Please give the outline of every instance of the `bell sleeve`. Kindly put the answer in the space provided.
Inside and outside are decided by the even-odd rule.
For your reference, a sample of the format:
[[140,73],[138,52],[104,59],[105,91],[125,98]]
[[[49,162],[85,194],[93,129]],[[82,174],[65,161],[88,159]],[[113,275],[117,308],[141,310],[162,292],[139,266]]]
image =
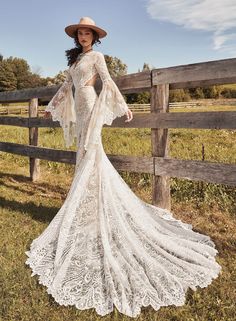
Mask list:
[[95,103],[90,120],[88,128],[84,146],[85,150],[88,150],[89,146],[95,145],[99,143],[100,138],[103,124],[111,125],[113,121],[116,117],[120,117],[126,114],[129,109],[120,91],[116,84],[111,77],[107,67],[106,62],[104,56],[101,52],[97,52],[97,56],[95,62],[95,67],[101,79],[102,83],[102,89]]
[[72,90],[73,82],[69,70],[65,70],[66,78],[63,83],[59,89],[49,102],[45,110],[50,112],[52,116],[52,121],[59,121],[60,125],[63,130],[65,146],[69,147],[73,144],[76,133],[76,116],[75,112],[74,99]]

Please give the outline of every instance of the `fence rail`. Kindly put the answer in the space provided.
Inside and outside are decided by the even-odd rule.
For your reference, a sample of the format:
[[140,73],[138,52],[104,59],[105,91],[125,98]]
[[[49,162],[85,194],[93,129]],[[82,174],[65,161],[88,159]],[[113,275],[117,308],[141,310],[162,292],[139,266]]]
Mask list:
[[[122,93],[132,93],[150,90],[151,98],[150,113],[136,113],[131,123],[124,123],[123,117],[114,120],[111,127],[140,128],[151,128],[151,135],[152,155],[148,157],[140,157],[113,155],[107,155],[117,170],[149,173],[153,175],[152,203],[161,207],[171,209],[170,186],[169,177],[175,177],[236,186],[236,164],[228,164],[191,160],[172,159],[168,157],[168,128],[226,129],[236,130],[236,111],[196,112],[187,113],[181,112],[169,113],[171,105],[169,101],[169,89],[200,87],[218,84],[236,83],[236,58],[228,59],[158,69],[122,76],[114,80]],[[29,145],[18,144],[14,143],[0,142],[0,151],[30,157],[30,178],[35,181],[40,175],[39,164],[39,159],[75,164],[76,152],[38,147],[38,127],[60,127],[59,122],[54,122],[50,119],[38,118],[38,99],[46,99],[50,100],[60,87],[59,85],[42,88],[36,88],[0,93],[0,103],[18,102],[29,101],[29,117],[20,117],[0,116],[0,125],[9,125],[29,128]],[[96,82],[95,88],[98,94],[102,85],[100,80]]]

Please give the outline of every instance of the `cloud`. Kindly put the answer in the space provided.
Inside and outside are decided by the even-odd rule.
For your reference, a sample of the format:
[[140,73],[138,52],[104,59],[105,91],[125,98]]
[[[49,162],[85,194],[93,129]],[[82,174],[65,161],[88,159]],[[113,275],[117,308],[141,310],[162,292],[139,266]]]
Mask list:
[[216,50],[222,49],[223,50],[231,50],[236,49],[236,45],[234,45],[236,37],[236,31],[232,32],[236,27],[236,0],[163,0],[148,0],[147,11],[151,18],[159,20],[166,21],[182,26],[188,29],[203,30],[203,31],[212,32],[213,40],[213,48]]

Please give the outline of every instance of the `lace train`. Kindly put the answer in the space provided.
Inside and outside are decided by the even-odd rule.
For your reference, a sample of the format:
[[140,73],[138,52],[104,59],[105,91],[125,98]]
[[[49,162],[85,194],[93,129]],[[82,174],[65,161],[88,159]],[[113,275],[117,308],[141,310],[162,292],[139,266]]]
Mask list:
[[79,165],[67,197],[62,207],[48,226],[40,236],[31,243],[30,251],[25,252],[28,257],[26,262],[33,271],[32,275],[39,274],[39,282],[47,287],[47,291],[61,305],[74,305],[79,309],[95,308],[97,313],[103,316],[113,311],[113,304],[120,312],[135,318],[140,312],[141,307],[151,305],[156,311],[162,306],[172,305],[179,306],[185,304],[185,294],[188,287],[196,291],[196,286],[207,287],[218,275],[222,267],[213,259],[218,252],[210,237],[193,231],[192,226],[174,218],[170,212],[147,203],[138,198],[121,177],[110,162],[100,143],[96,150],[87,152]]

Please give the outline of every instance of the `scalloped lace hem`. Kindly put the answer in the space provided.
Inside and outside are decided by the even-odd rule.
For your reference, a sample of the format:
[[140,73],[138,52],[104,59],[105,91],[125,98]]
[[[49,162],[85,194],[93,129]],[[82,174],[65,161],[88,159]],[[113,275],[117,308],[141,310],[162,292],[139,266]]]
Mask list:
[[[46,287],[47,293],[51,295],[58,304],[62,306],[74,306],[80,310],[85,310],[89,309],[94,308],[97,314],[101,316],[104,316],[114,311],[114,306],[121,313],[130,317],[134,318],[138,316],[141,312],[141,308],[144,307],[151,306],[156,312],[162,307],[173,305],[177,307],[178,306],[183,306],[186,301],[186,293],[188,289],[192,289],[194,291],[198,291],[197,286],[201,288],[206,288],[211,284],[213,280],[217,278],[221,270],[220,264],[218,270],[212,271],[212,273],[207,275],[205,279],[200,282],[198,280],[193,284],[183,284],[183,289],[182,293],[177,295],[178,299],[172,301],[167,303],[159,303],[155,302],[151,296],[147,292],[143,290],[140,295],[139,302],[135,307],[133,305],[132,310],[128,307],[124,308],[124,304],[121,304],[120,301],[110,299],[106,306],[107,307],[103,307],[101,302],[94,300],[88,305],[83,305],[78,303],[79,299],[77,299],[73,296],[68,296],[69,290],[65,291],[61,288],[61,293],[65,294],[63,296],[59,293],[58,289],[54,289],[51,285],[53,280],[41,273],[36,270],[34,263],[34,259],[31,255],[31,250],[25,252],[28,257],[24,264],[29,266],[32,270],[31,276],[38,275],[38,283]],[[218,252],[217,249],[215,253],[212,257],[212,261]]]

